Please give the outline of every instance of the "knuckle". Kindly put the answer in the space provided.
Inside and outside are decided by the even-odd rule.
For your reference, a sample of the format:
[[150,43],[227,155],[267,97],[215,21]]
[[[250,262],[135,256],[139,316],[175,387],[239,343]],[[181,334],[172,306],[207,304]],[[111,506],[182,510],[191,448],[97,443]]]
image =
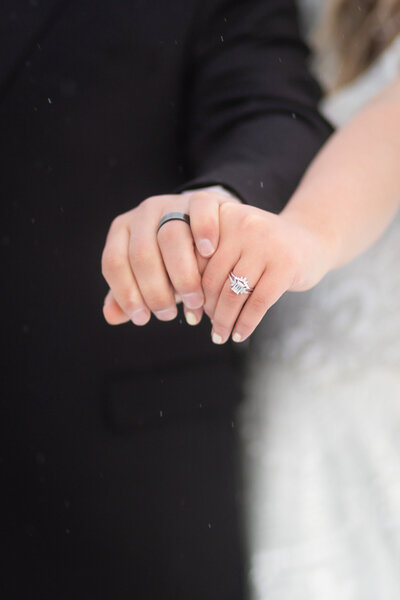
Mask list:
[[221,204],[219,208],[220,214],[221,217],[226,218],[233,214],[234,207],[236,204],[230,202],[226,202]]
[[220,218],[224,223],[228,223],[232,224],[236,227],[240,227],[240,226],[249,214],[249,210],[252,208],[247,205],[244,205],[237,201],[227,201],[220,205],[219,210],[219,214]]
[[171,198],[175,197],[167,194],[164,195],[156,195],[150,196],[145,199],[140,203],[138,207],[147,217],[154,216],[154,211],[161,214],[169,212],[175,209],[173,208],[168,208],[171,202]]
[[115,320],[115,316],[117,315],[119,320],[121,316],[121,312],[127,316],[131,315],[138,306],[138,301],[137,303],[134,293],[132,296],[132,290],[126,289],[118,289],[118,302],[108,304],[103,307],[103,312],[106,320]]
[[119,230],[123,227],[125,226],[125,215],[123,214],[119,214],[111,222],[109,231],[113,233]]
[[200,287],[200,281],[199,276],[194,273],[190,271],[181,273],[181,272],[172,278],[175,286],[179,290],[183,293],[187,293],[197,289]]
[[160,196],[154,195],[156,196],[150,196],[141,201],[141,202],[139,205],[139,206],[144,208],[155,203],[156,203],[160,202],[161,196]]
[[138,295],[138,291],[133,285],[121,284],[115,292],[115,293],[118,298],[118,304],[125,313],[129,314],[135,310],[141,302],[140,301],[140,296]]
[[109,249],[106,247],[103,252],[102,257],[101,263],[102,267],[102,275],[106,278],[114,273],[120,271],[124,264],[124,257],[119,253]]
[[131,287],[124,286],[118,290],[118,302],[124,312],[128,314],[132,313],[134,311],[138,304],[136,295],[134,291]]
[[258,214],[251,212],[252,213],[247,213],[244,217],[242,221],[242,228],[244,232],[254,234],[254,233],[259,231],[260,226],[261,222],[260,216]]
[[253,310],[259,313],[267,310],[268,302],[266,295],[260,293],[254,292],[253,291],[251,298],[251,303]]
[[151,310],[162,310],[167,308],[175,303],[171,299],[170,294],[166,291],[162,291],[158,289],[149,289],[146,293],[146,303]]
[[214,193],[209,190],[205,189],[201,189],[192,192],[190,198],[190,202],[203,202],[210,199]]
[[154,251],[151,245],[145,240],[141,238],[136,238],[138,239],[133,240],[130,251],[130,259],[132,267],[135,265],[143,265],[151,263],[154,257]]

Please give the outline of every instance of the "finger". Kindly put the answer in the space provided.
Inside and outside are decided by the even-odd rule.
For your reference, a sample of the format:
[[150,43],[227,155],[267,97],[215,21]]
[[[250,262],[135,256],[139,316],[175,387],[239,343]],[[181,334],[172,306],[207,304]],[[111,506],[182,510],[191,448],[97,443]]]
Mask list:
[[110,289],[105,298],[103,309],[103,313],[106,320],[110,325],[118,325],[129,321],[129,318],[116,301],[112,294]]
[[[199,324],[203,316],[204,312],[203,308],[195,309],[188,309],[184,304],[183,307],[185,318],[188,324],[192,326]],[[203,273],[208,262],[208,259],[201,257],[198,251],[195,247],[195,253],[196,257],[197,265],[200,275]],[[177,294],[176,297],[180,298]]]
[[[129,255],[131,268],[141,293],[147,306],[159,320],[166,321],[174,319],[178,313],[175,300],[175,292],[172,287],[167,273],[164,264],[157,241],[157,231],[158,215],[151,211],[142,211],[140,221],[136,220],[132,227],[129,246]],[[179,290],[175,290],[179,294]]]
[[281,269],[270,270],[266,269],[259,281],[255,289],[244,306],[237,320],[232,333],[232,339],[236,342],[241,342],[247,339],[255,329],[271,306],[275,303],[290,286],[292,279],[291,275],[286,273]]
[[112,292],[113,297],[121,309],[134,324],[139,325],[144,325],[150,318],[150,312],[135,280],[128,260],[129,232],[125,226],[120,226],[116,219],[110,229],[102,256],[102,272]]
[[[250,292],[253,288],[257,289],[257,285],[264,269],[264,265],[257,266],[257,262],[256,258],[252,260],[243,257],[237,262],[232,271],[232,277],[226,279],[224,284],[213,315],[212,339],[214,343],[219,344],[225,343],[229,337],[242,309],[245,304],[251,297],[254,292]],[[245,291],[246,286],[251,289],[247,293],[235,293],[234,288],[238,292],[241,290]],[[232,290],[232,284],[236,283]]]
[[203,315],[203,310],[202,308],[196,309],[189,309],[184,306],[184,313],[186,321],[189,325],[194,326],[200,323],[201,320]]
[[[197,192],[190,196],[190,226],[197,250],[202,257],[208,258],[213,254],[218,246],[219,236],[219,209],[220,203],[218,194],[212,194],[205,192]],[[223,199],[222,194],[220,199]]]
[[217,303],[222,290],[229,277],[229,274],[240,259],[240,249],[232,248],[227,245],[220,244],[218,251],[209,261],[205,268],[202,278],[202,283],[203,291],[205,296],[204,311],[210,319],[214,319],[214,314]]
[[158,244],[165,267],[172,285],[175,291],[181,298],[186,308],[190,310],[194,309],[198,309],[203,305],[204,297],[201,285],[201,279],[196,258],[191,230],[187,224],[181,221],[170,221],[161,228],[158,233]]
[[195,249],[195,253],[197,264],[198,270],[201,276],[202,276],[209,261],[209,259],[202,257],[199,253],[196,247]]

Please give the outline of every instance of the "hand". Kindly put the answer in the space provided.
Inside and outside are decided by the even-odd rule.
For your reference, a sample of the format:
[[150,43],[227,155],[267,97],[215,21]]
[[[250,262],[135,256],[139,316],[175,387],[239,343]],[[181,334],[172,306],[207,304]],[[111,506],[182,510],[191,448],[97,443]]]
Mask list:
[[[201,270],[205,265],[205,259],[214,253],[219,241],[219,206],[228,202],[240,202],[234,198],[212,191],[197,191],[190,193],[151,197],[132,210],[117,217],[111,225],[102,256],[102,273],[110,287],[103,309],[105,318],[109,324],[119,324],[132,320],[135,325],[144,325],[149,321],[152,311],[159,320],[166,321],[174,319],[177,315],[176,300],[183,300],[187,323],[196,325],[202,317],[204,297],[201,282]],[[171,221],[165,224],[157,234],[157,227],[163,215],[177,211],[189,214],[192,228],[182,221]]]
[[[204,310],[212,321],[212,338],[215,343],[220,344],[226,342],[232,332],[233,341],[242,342],[252,333],[267,311],[286,290],[301,291],[308,289],[317,283],[327,271],[330,260],[331,249],[327,241],[317,233],[283,214],[277,215],[246,205],[227,204],[220,207],[220,240],[218,249],[208,262],[203,273],[202,284],[206,299]],[[236,295],[231,289],[228,275],[232,272],[239,277],[246,277],[253,291],[250,295]]]

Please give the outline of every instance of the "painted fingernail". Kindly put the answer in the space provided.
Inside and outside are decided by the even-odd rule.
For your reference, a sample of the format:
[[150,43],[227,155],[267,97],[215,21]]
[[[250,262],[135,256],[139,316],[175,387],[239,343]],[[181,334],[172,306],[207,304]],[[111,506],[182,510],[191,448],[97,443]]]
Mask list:
[[154,314],[159,320],[166,321],[172,320],[176,317],[177,313],[176,307],[175,306],[160,311],[156,311]]
[[188,294],[182,295],[182,299],[184,303],[188,308],[195,309],[200,308],[203,304],[204,299],[202,295],[199,293],[192,293]]
[[141,308],[139,309],[138,309],[132,313],[131,318],[132,322],[136,325],[143,325],[147,323],[150,317],[149,312],[145,309]]
[[198,242],[198,248],[201,255],[205,257],[210,256],[215,250],[210,240],[203,238],[205,239],[200,239]]
[[189,311],[185,313],[185,317],[188,324],[192,326],[197,325],[198,321],[198,319],[196,315],[193,312]]
[[242,336],[238,333],[234,333],[232,337],[232,340],[235,342],[240,342],[242,340]]
[[213,343],[218,344],[222,344],[222,337],[218,334],[214,332],[212,334],[212,339]]

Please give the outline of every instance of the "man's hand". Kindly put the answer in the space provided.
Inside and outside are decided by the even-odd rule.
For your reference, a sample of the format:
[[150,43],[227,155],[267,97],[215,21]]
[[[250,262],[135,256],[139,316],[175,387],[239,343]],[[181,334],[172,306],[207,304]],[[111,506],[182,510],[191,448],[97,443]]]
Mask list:
[[[103,311],[108,324],[120,324],[130,320],[138,326],[148,323],[152,312],[159,320],[166,321],[174,319],[177,314],[176,301],[183,300],[186,321],[193,326],[202,318],[204,298],[201,282],[201,273],[208,259],[214,254],[219,242],[219,206],[227,202],[239,203],[237,199],[217,192],[204,190],[175,195],[164,195],[149,198],[132,210],[117,217],[111,224],[102,256],[102,272],[110,288],[105,300]],[[160,220],[165,214],[177,211],[189,214],[192,227],[181,221],[170,221],[157,230]]]

